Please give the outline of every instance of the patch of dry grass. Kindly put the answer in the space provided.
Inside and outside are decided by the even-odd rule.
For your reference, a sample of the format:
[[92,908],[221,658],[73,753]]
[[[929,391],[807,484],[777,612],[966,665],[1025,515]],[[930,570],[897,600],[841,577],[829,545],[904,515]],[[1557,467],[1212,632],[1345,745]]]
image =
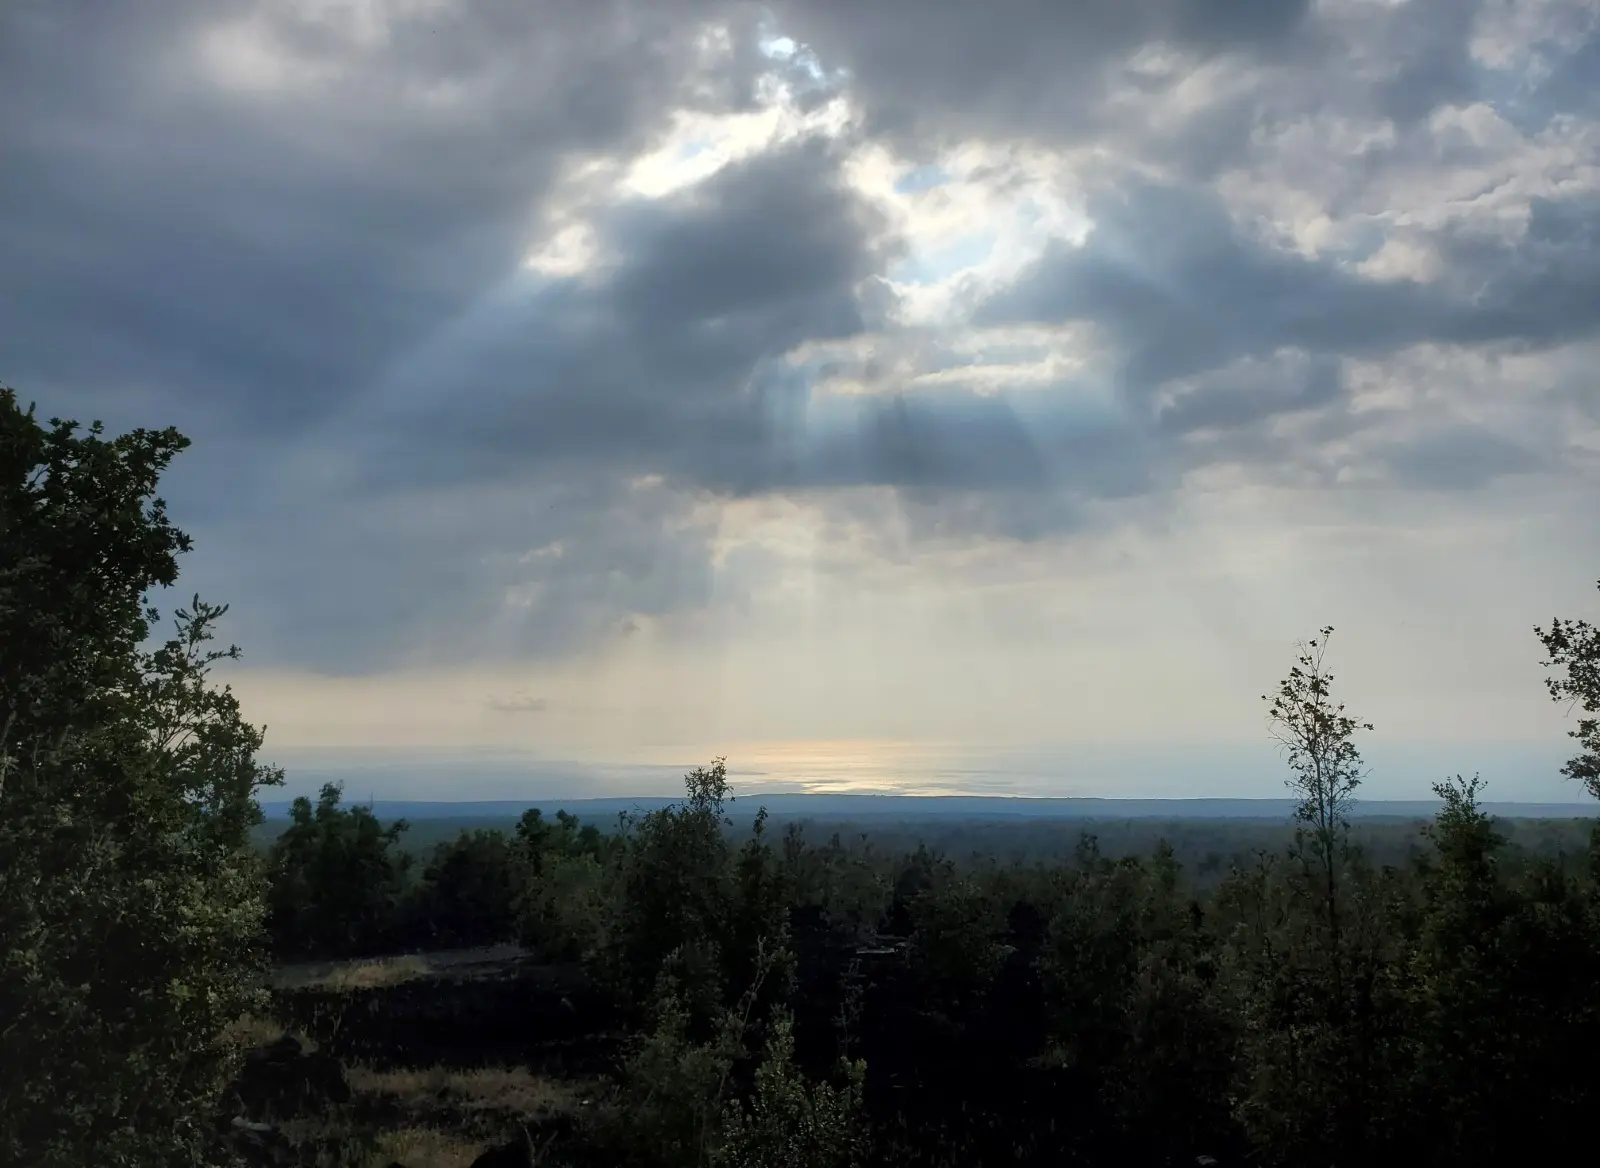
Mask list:
[[379,988],[431,976],[437,973],[434,963],[426,955],[407,954],[387,957],[358,959],[336,962],[293,963],[276,967],[273,971],[271,981],[274,988],[280,990],[320,989],[337,991]]
[[347,1080],[354,1091],[395,1097],[408,1106],[418,1107],[440,1102],[470,1110],[496,1111],[519,1115],[550,1114],[572,1110],[578,1101],[576,1085],[533,1073],[525,1068],[508,1066],[465,1069],[439,1067],[378,1070],[359,1064],[347,1068]]
[[418,955],[405,955],[397,957],[357,961],[339,965],[324,977],[312,981],[307,984],[337,991],[349,991],[379,988],[396,985],[428,976],[432,970],[426,959]]
[[251,1049],[269,1044],[282,1037],[286,1032],[283,1026],[271,1019],[249,1014],[237,1020],[224,1029],[222,1038],[228,1045],[244,1049]]
[[298,1150],[299,1162],[315,1168],[385,1168],[396,1161],[410,1168],[467,1168],[488,1146],[484,1139],[419,1123],[377,1132],[352,1127],[349,1116],[333,1115],[292,1119],[279,1125],[279,1130]]
[[380,1154],[372,1160],[373,1168],[380,1168],[396,1160],[410,1168],[469,1168],[474,1159],[485,1150],[485,1143],[428,1127],[411,1127],[380,1134],[377,1139]]

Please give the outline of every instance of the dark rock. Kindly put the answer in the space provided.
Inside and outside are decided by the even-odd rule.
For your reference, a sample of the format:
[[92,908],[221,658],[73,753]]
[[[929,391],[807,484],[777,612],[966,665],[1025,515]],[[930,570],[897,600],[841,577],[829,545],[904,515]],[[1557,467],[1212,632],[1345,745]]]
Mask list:
[[504,1144],[488,1149],[479,1155],[472,1163],[471,1168],[533,1168],[534,1162],[532,1147],[526,1136],[521,1136]]
[[250,1168],[289,1168],[297,1162],[296,1150],[289,1139],[271,1125],[252,1122],[242,1117],[236,1117],[230,1121],[229,1145],[241,1161]]
[[[619,1012],[613,998],[578,966],[546,966],[522,962],[479,970],[471,977],[454,974],[348,991],[305,985],[277,992],[276,1009],[295,1030],[315,1035],[320,1049],[348,1063],[358,1061],[379,1068],[447,1064],[452,1066],[533,1065],[560,1075],[583,1078],[606,1074],[619,1055]],[[341,1018],[336,1031],[326,1027],[330,1013]]]
[[335,1058],[323,1052],[305,1053],[302,1044],[292,1036],[286,1036],[248,1054],[235,1090],[246,1111],[279,1114],[348,1101],[351,1094],[341,1063]]
[[[539,1148],[545,1148],[557,1142],[570,1139],[575,1133],[575,1125],[573,1116],[569,1114],[560,1113],[536,1120],[525,1121],[526,1141]],[[589,1101],[580,1101],[580,1107]]]
[[249,1053],[246,1057],[246,1062],[279,1062],[292,1059],[302,1054],[304,1050],[302,1043],[294,1035],[286,1033],[279,1038]]
[[351,1091],[345,1078],[343,1066],[339,1060],[330,1055],[320,1052],[303,1056],[300,1063],[304,1082],[317,1099],[335,1103],[346,1103],[351,1097]]

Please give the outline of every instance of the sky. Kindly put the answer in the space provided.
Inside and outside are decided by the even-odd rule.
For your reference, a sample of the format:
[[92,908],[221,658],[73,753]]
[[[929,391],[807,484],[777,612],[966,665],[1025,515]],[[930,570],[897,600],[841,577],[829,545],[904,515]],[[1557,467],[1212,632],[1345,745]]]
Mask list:
[[232,605],[224,632],[246,655],[227,676],[297,794],[332,776],[377,797],[461,799],[669,792],[685,768],[725,754],[738,788],[1123,796],[1280,796],[1283,776],[1261,700],[1324,624],[1337,693],[1363,720],[1370,797],[1418,798],[1446,774],[1482,772],[1494,800],[1577,800],[1558,774],[1573,721],[1545,695],[1536,625],[1600,611],[1600,5],[1593,0],[779,0],[759,6],[726,0],[11,0],[0,17],[0,380],[48,415],[181,430],[193,440],[163,488],[176,520],[196,538],[178,589]]

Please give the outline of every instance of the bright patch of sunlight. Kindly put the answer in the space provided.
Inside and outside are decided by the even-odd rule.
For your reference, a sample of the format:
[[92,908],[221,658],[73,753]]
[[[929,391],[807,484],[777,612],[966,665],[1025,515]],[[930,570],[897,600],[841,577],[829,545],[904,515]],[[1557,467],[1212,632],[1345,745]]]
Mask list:
[[560,227],[524,258],[524,266],[542,276],[552,279],[567,279],[579,276],[592,268],[599,257],[599,245],[595,232],[589,224],[581,222],[570,222]]
[[659,199],[703,182],[731,164],[788,143],[815,135],[838,138],[848,127],[854,115],[847,100],[838,96],[812,110],[802,109],[790,84],[770,74],[757,84],[757,109],[746,113],[713,115],[682,111],[674,119],[673,127],[652,151],[634,160],[621,180],[619,194]]
[[[736,113],[710,113],[686,108],[673,112],[667,129],[646,151],[631,157],[583,157],[572,161],[547,204],[542,234],[523,259],[526,266],[550,278],[573,278],[595,269],[607,259],[605,241],[594,224],[606,210],[631,200],[654,200],[687,193],[729,167],[769,151],[813,137],[840,139],[854,123],[857,115],[846,95],[838,91],[821,103],[804,103],[789,68],[798,63],[814,84],[837,82],[791,40],[780,38],[763,42],[774,68],[757,81],[755,108]],[[699,47],[708,72],[735,49],[727,30],[712,26],[700,37]]]
[[731,778],[735,792],[785,792],[842,794],[889,793],[904,795],[942,795],[967,793],[957,777],[940,772],[951,759],[965,756],[971,749],[952,743],[860,739],[813,739],[732,743],[727,750]]
[[1098,349],[1092,328],[1073,324],[1056,326],[1014,326],[943,331],[906,329],[804,345],[787,355],[790,365],[812,371],[812,392],[820,397],[844,398],[946,390],[964,390],[982,396],[1056,390],[1071,382],[1083,403],[1106,409],[1115,404],[1109,378],[1100,376],[1096,363]]
[[906,160],[877,143],[857,150],[846,168],[851,184],[885,211],[906,245],[906,253],[887,275],[900,300],[899,319],[905,325],[922,326],[956,323],[980,294],[1008,283],[1055,241],[1082,244],[1092,225],[1083,212],[1076,158],[1059,151],[968,141],[931,160]]

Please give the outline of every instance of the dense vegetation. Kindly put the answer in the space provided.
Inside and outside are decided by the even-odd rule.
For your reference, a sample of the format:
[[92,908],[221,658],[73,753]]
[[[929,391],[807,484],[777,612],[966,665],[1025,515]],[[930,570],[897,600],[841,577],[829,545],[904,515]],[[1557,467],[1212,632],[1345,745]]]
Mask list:
[[[1600,833],[1575,850],[1516,849],[1480,807],[1481,783],[1457,777],[1437,786],[1443,810],[1409,846],[1368,849],[1349,823],[1366,726],[1337,702],[1325,658],[1329,629],[1307,644],[1265,706],[1301,811],[1278,846],[1197,865],[1164,840],[1138,855],[1082,837],[1069,854],[945,854],[755,819],[734,830],[722,761],[694,770],[675,806],[601,826],[530,810],[510,833],[475,829],[411,862],[403,823],[385,824],[332,788],[301,802],[265,856],[250,845],[257,787],[278,777],[254,762],[261,737],[205,675],[209,627],[222,611],[195,601],[166,647],[148,651],[148,592],[173,581],[184,540],[154,498],[156,478],[183,441],[168,431],[113,438],[37,421],[6,393],[0,408],[0,1024],[10,1068],[0,1106],[0,1161],[22,1165],[206,1163],[226,1153],[208,1134],[238,1054],[227,1028],[256,1004],[263,955],[292,959],[517,940],[545,961],[571,963],[626,1030],[613,1106],[544,1151],[544,1162],[738,1166],[1259,1163],[1281,1165],[1538,1163],[1583,1149],[1600,1091]],[[1541,629],[1554,698],[1583,707],[1568,773],[1600,798],[1600,633],[1581,621]]]
[[207,668],[223,655],[208,646],[222,609],[198,601],[178,612],[175,636],[152,650],[147,643],[159,617],[144,598],[177,578],[177,556],[190,546],[154,494],[159,475],[186,443],[175,431],[138,431],[113,439],[62,421],[43,426],[8,391],[0,391],[0,1035],[6,1067],[0,1098],[0,1164],[186,1164],[203,1154],[207,1113],[231,1075],[231,1057],[218,1037],[259,998],[264,884],[247,834],[259,815],[254,791],[279,777],[254,761],[261,734],[244,722],[232,694],[207,684]]

